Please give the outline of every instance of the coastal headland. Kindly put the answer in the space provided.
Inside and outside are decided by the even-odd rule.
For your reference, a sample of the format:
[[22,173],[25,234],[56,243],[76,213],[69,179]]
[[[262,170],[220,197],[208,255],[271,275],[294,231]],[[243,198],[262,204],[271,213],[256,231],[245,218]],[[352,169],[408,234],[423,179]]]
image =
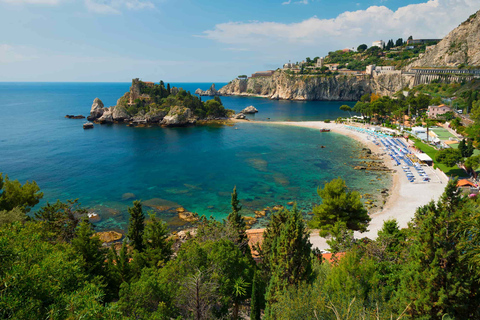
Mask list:
[[[432,179],[428,182],[417,182],[411,183],[403,173],[401,168],[395,165],[382,148],[373,143],[366,134],[350,130],[344,124],[330,123],[326,123],[322,121],[286,122],[277,122],[249,121],[261,125],[277,125],[294,126],[315,129],[330,129],[331,132],[347,136],[363,144],[373,152],[382,155],[383,161],[387,167],[391,169],[393,173],[393,184],[383,209],[378,212],[371,214],[372,219],[369,225],[368,231],[364,233],[355,232],[355,238],[361,238],[366,237],[372,239],[376,239],[377,233],[383,226],[383,222],[392,219],[396,219],[400,228],[405,228],[414,216],[417,208],[426,204],[433,200],[437,201],[443,192],[448,179],[442,171],[428,167],[426,171]],[[326,243],[326,239],[319,236],[317,230],[311,230],[310,239],[314,247],[323,250],[327,250],[330,246]],[[245,120],[234,120],[240,122]]]

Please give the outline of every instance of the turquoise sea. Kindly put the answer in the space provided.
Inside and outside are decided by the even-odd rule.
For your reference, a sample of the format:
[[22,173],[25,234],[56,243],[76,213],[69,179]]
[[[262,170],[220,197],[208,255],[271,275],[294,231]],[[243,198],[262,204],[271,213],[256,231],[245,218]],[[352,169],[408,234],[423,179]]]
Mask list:
[[[253,215],[253,211],[294,200],[306,214],[320,201],[315,189],[325,182],[337,177],[345,178],[348,186],[362,193],[378,194],[379,189],[389,187],[392,179],[388,176],[353,169],[362,146],[349,138],[332,133],[322,133],[312,129],[250,123],[242,123],[235,126],[208,126],[181,128],[133,128],[122,125],[96,125],[93,130],[82,130],[83,120],[65,119],[65,114],[88,115],[93,99],[97,96],[109,107],[129,89],[130,83],[0,83],[0,171],[19,181],[35,180],[45,194],[43,202],[78,198],[82,205],[98,212],[101,219],[97,224],[98,229],[124,229],[128,221],[127,207],[132,203],[133,198],[142,200],[160,216],[174,225],[179,225],[174,208],[179,205],[190,211],[220,219],[226,217],[230,208],[230,193],[236,185],[246,214]],[[238,111],[252,104],[260,111],[253,118],[260,120],[315,120],[334,119],[344,113],[338,109],[345,102],[294,102],[242,97],[221,97],[225,107]],[[193,92],[196,88],[208,89],[211,83],[172,84]]]

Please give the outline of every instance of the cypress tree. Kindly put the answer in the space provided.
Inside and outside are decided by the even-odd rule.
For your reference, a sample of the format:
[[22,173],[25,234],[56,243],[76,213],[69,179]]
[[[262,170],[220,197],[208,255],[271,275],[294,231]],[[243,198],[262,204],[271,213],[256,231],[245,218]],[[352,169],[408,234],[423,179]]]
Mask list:
[[291,211],[285,210],[281,216],[286,218],[285,222],[280,225],[279,233],[272,239],[269,250],[270,256],[268,260],[271,277],[267,288],[266,299],[267,303],[265,313],[268,317],[275,318],[272,312],[271,306],[276,302],[276,294],[282,291],[292,285],[296,285],[302,282],[310,282],[312,279],[312,257],[311,244],[309,240],[309,235],[301,214],[297,209],[295,205]]
[[465,141],[465,139],[462,139],[459,144],[458,147],[458,151],[459,149],[463,157],[467,157],[466,155],[467,149],[466,149],[467,147]]
[[257,270],[256,272],[255,270],[252,286],[251,303],[251,307],[250,316],[251,320],[260,320],[261,312],[261,297],[262,293],[260,285],[260,281]]
[[145,228],[144,222],[145,218],[140,201],[133,201],[133,207],[128,208],[129,215],[130,213],[128,232],[127,237],[129,238],[130,242],[134,249],[139,250],[137,251],[142,252],[144,248],[143,241],[144,228]]
[[469,138],[468,143],[465,149],[465,157],[471,157],[473,155],[474,151],[473,142],[471,138],[470,140]]
[[231,196],[231,203],[232,209],[231,213],[227,217],[228,224],[231,229],[234,238],[233,241],[238,247],[239,245],[242,252],[246,253],[248,246],[248,239],[246,233],[246,224],[243,218],[240,213],[241,207],[236,190],[236,187],[234,187],[233,192]]
[[168,83],[167,86],[167,92],[169,96],[171,94],[171,90],[170,83]]

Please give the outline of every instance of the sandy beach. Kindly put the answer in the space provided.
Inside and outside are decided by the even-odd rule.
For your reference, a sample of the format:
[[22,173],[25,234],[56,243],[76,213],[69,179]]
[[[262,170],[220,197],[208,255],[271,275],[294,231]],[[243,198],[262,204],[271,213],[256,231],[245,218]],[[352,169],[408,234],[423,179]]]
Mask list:
[[[425,171],[431,179],[430,183],[417,181],[413,183],[409,182],[402,169],[393,162],[388,155],[384,155],[383,158],[386,165],[393,170],[393,182],[390,194],[385,205],[382,210],[371,215],[372,220],[369,226],[369,231],[362,233],[355,232],[355,238],[367,237],[374,240],[377,236],[377,232],[383,227],[383,221],[391,219],[396,219],[401,228],[407,227],[408,222],[413,218],[417,208],[439,198],[443,192],[448,179],[443,172],[438,169],[435,170],[431,167],[425,167]],[[254,123],[294,126],[318,129],[324,128],[329,129],[333,132],[350,137],[360,142],[377,154],[383,154],[386,152],[367,138],[368,136],[359,132],[347,129],[344,124],[329,123],[325,123],[321,121],[291,122],[270,122],[250,121]],[[310,240],[315,248],[327,251],[329,247],[325,238],[320,237],[316,231],[312,230]]]

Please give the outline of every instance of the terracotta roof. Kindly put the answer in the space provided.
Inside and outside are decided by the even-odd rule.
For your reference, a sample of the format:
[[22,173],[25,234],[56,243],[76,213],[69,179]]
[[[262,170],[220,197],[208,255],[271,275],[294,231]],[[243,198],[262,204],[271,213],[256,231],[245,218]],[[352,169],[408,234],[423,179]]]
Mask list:
[[[341,252],[337,253],[334,253],[336,254],[330,253],[323,253],[322,256],[324,259],[330,263],[338,262],[340,260],[345,256],[345,252]],[[335,255],[336,261],[334,260],[333,255]]]
[[466,179],[462,179],[457,182],[457,187],[463,187],[467,186],[476,187],[475,184],[470,181]]

